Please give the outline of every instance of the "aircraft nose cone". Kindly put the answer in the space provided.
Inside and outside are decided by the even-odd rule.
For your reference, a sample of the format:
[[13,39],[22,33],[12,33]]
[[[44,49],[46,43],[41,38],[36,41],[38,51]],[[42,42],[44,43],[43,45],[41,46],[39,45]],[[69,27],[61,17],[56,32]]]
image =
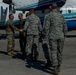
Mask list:
[[7,4],[12,4],[12,0],[3,0],[1,1]]

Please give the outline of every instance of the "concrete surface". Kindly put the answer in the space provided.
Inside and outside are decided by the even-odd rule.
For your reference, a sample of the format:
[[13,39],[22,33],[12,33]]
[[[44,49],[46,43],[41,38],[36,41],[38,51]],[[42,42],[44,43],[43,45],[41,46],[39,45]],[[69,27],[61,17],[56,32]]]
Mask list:
[[[7,52],[7,39],[4,37],[2,37],[5,35],[5,31],[1,31],[1,33],[3,36],[0,36],[1,37],[0,44],[0,75],[52,75],[51,72],[51,70],[50,69],[46,69],[43,67],[46,61],[44,57],[44,55],[40,44],[39,49],[40,47],[39,53],[39,57],[37,62],[33,62],[29,63],[26,62],[26,58],[25,61],[22,55],[21,55],[19,46],[19,42],[18,38],[16,39],[15,40],[15,51],[19,54],[15,57],[8,56],[6,52]],[[63,54],[63,61],[60,74],[58,75],[76,75],[76,31],[70,31],[72,32],[68,32],[67,37],[65,41],[64,49]]]

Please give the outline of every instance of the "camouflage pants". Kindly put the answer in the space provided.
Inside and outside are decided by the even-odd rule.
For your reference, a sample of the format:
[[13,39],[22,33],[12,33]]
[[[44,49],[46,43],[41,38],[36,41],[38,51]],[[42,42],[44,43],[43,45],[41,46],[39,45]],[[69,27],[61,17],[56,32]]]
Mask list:
[[23,34],[23,32],[20,32],[19,35],[19,40],[21,52],[23,52],[23,53],[27,51],[25,51],[26,45],[26,38]]
[[46,59],[49,58],[49,50],[50,52],[49,43],[48,36],[44,36],[46,37],[42,40],[42,44],[44,55]]
[[50,39],[49,41],[51,53],[52,65],[54,66],[58,66],[59,65],[60,66],[62,62],[62,55],[64,43],[64,39]]
[[7,47],[7,51],[15,50],[14,49],[15,45],[15,41],[13,33],[12,35],[7,35],[7,40],[8,42]]
[[[27,41],[26,45],[27,55],[28,55],[33,52],[35,56],[38,56],[38,43],[39,45],[38,37],[40,36],[27,36]],[[32,49],[33,46],[34,49]]]

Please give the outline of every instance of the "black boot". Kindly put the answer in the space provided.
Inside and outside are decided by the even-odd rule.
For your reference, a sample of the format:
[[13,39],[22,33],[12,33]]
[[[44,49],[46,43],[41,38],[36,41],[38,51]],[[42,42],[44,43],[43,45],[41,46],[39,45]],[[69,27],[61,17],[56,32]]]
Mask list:
[[47,63],[45,64],[45,68],[52,66],[52,64],[49,58],[47,58]]
[[33,60],[33,55],[30,53],[31,54],[27,55],[26,61],[29,62]]
[[60,65],[57,66],[57,71],[60,72]]

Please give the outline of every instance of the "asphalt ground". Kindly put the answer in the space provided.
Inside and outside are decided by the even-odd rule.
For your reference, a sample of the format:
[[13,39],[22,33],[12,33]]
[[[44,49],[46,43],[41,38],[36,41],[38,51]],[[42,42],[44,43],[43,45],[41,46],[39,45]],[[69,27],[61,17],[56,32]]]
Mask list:
[[[40,42],[39,49],[39,56],[38,61],[36,61],[29,63],[26,62],[26,58],[23,56],[22,55],[20,51],[19,42],[19,40],[17,36],[18,36],[18,32],[15,33],[15,50],[17,53],[18,54],[14,57],[12,56],[8,56],[7,53],[7,41],[6,37],[5,30],[1,30],[0,33],[1,33],[0,38],[0,75],[52,75],[51,72],[51,68],[48,69],[44,68],[44,66],[46,62],[45,58],[44,57],[43,51],[42,49],[41,44]],[[67,33],[67,37],[66,37],[64,46],[63,55],[63,60],[61,68],[61,71],[59,75],[76,75],[76,31],[72,31]]]

